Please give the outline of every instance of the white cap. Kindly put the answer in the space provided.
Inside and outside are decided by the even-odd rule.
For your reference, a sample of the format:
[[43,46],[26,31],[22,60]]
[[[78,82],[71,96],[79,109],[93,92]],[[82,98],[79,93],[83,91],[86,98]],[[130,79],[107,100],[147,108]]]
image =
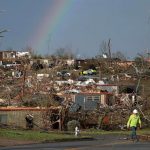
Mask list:
[[138,112],[135,108],[133,111],[134,114],[137,114]]

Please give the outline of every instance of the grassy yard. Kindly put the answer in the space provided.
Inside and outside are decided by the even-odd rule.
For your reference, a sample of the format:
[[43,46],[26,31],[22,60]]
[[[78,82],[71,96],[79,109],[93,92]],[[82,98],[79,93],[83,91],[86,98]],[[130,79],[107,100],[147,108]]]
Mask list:
[[[82,133],[80,134],[85,135],[83,134],[88,135],[97,135],[101,134],[99,135],[103,134],[101,135],[106,134],[130,134],[131,131],[130,130],[126,130],[122,131],[124,130],[120,131],[122,130],[114,131],[116,130],[112,131],[107,131],[94,129],[91,129],[87,130],[82,131]],[[137,132],[139,134],[149,134],[150,136],[150,129],[148,128],[146,129],[138,129]]]
[[[72,135],[71,133],[67,134],[69,133],[57,132],[43,132],[37,131],[21,130],[16,130],[4,129],[0,129],[0,138],[16,139],[17,140],[24,140],[29,141],[27,140],[34,141],[44,142],[47,141],[62,141],[73,140],[77,139],[72,132]],[[85,136],[81,137],[79,138],[84,138]]]
[[[45,142],[49,141],[53,142],[54,141],[65,141],[81,139],[90,138],[95,136],[95,135],[112,134],[130,134],[130,131],[106,131],[93,129],[85,130],[81,131],[80,135],[79,137],[75,137],[73,131],[72,133],[62,132],[42,132],[38,131],[20,130],[2,129],[0,129],[0,138],[4,138],[20,140],[33,141]],[[143,130],[138,130],[138,132],[137,133],[142,135],[143,134],[149,134],[150,136],[150,129],[141,129]]]

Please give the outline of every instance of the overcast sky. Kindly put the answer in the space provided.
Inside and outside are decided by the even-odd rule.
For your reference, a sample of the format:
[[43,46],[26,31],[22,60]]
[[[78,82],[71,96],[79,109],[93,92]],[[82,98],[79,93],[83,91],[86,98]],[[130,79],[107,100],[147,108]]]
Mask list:
[[134,57],[139,53],[146,53],[146,51],[150,50],[150,0],[0,0],[0,30],[4,29],[8,29],[8,33],[3,33],[4,37],[0,39],[0,50],[13,49],[20,50],[24,49],[28,46],[32,47],[35,51],[41,54],[53,54],[57,49],[62,48],[71,49],[73,53],[80,56],[89,57],[93,57],[99,53],[100,46],[103,41],[108,42],[109,38],[111,39],[111,47],[112,53],[117,51],[121,51],[126,57],[130,58]]

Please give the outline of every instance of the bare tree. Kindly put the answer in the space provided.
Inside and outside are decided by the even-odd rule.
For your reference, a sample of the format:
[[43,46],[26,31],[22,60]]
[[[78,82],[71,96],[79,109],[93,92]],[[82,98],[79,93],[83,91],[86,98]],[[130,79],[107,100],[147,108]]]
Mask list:
[[111,59],[111,39],[109,38],[108,42],[104,41],[101,43],[100,48],[100,54],[101,52],[103,56],[103,54],[107,55],[107,57]]
[[75,57],[75,53],[74,55],[72,51],[70,48],[65,49],[67,48],[60,48],[56,50],[55,55],[61,58],[74,58]]
[[118,51],[112,54],[112,58],[120,59],[121,60],[125,61],[126,59],[125,55],[120,51]]
[[102,55],[105,54],[108,56],[108,47],[106,41],[103,41],[100,46],[100,55],[102,52]]

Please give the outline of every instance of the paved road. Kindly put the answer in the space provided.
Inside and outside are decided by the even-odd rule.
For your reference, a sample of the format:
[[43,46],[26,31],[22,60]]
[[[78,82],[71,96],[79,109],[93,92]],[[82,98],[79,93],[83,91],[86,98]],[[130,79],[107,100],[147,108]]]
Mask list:
[[1,147],[0,150],[150,150],[150,142],[145,142],[141,141],[139,142],[135,142],[128,140],[126,140],[124,136],[108,135],[105,135],[97,137],[93,140],[88,140],[69,142],[61,142],[51,143],[35,144],[18,146],[8,147]]

